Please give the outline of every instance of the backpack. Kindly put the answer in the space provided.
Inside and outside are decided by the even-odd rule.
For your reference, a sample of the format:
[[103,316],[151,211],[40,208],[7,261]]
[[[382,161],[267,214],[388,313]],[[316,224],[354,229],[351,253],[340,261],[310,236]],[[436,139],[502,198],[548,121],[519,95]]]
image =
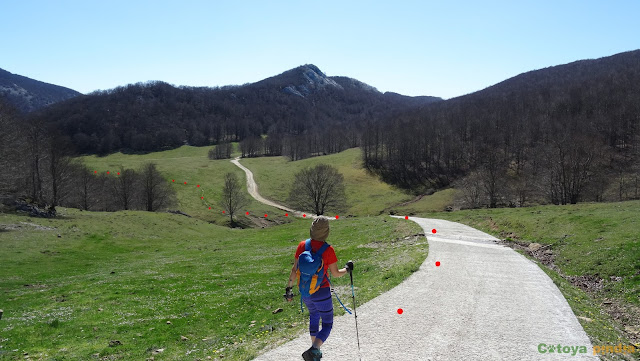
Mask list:
[[[324,264],[322,257],[323,254],[329,246],[329,244],[325,242],[317,252],[313,253],[311,245],[311,239],[307,239],[305,242],[305,251],[300,254],[298,260],[298,268],[296,272],[298,281],[299,291],[302,297],[300,302],[301,311],[304,312],[302,304],[303,304],[302,298],[307,298],[319,290],[324,280],[325,275]],[[338,301],[347,313],[351,314],[351,311],[347,308],[344,305],[335,293],[334,293]],[[331,283],[328,278],[329,284],[331,287]]]
[[302,297],[307,298],[319,290],[324,280],[325,275],[324,264],[322,257],[323,254],[329,246],[329,243],[324,243],[318,251],[314,253],[312,252],[311,239],[307,239],[305,242],[305,251],[300,254],[298,260],[298,264],[297,275],[299,291]]

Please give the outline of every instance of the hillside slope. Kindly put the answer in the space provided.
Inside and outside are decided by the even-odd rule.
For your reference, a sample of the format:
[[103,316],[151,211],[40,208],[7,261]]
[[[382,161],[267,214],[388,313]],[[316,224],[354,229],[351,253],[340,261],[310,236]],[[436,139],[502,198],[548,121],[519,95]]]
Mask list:
[[371,121],[365,129],[362,146],[366,166],[376,171],[388,182],[412,189],[440,189],[467,175],[473,175],[468,184],[483,195],[478,205],[490,206],[526,204],[529,199],[562,204],[602,199],[614,180],[621,180],[622,198],[627,194],[640,194],[637,189],[628,189],[635,181],[632,174],[640,169],[640,49],[594,60],[585,60],[524,73],[475,93],[443,101],[378,122]]
[[287,205],[289,193],[297,172],[306,167],[311,167],[322,163],[334,166],[344,176],[347,198],[348,209],[344,211],[344,215],[364,216],[381,214],[383,210],[394,205],[411,200],[412,196],[383,182],[363,169],[359,149],[355,148],[336,154],[311,158],[290,163],[285,157],[271,157],[244,159],[240,162],[254,173],[255,180],[259,187],[261,195],[267,198]]
[[5,98],[18,109],[24,112],[30,112],[50,105],[59,102],[81,95],[81,93],[68,88],[39,81],[23,76],[11,73],[0,68],[0,96]]

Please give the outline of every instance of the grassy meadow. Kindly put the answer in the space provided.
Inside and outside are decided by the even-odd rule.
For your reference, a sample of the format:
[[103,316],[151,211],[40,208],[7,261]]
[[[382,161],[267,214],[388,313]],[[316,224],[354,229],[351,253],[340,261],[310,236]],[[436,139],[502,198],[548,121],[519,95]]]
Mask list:
[[293,162],[289,161],[286,157],[275,157],[242,159],[241,163],[253,172],[255,180],[259,187],[259,191],[264,197],[286,204],[294,178],[294,174],[306,167],[312,167],[323,162],[336,167],[344,177],[348,207],[345,214],[359,216],[380,214],[387,208],[410,200],[414,197],[383,182],[366,171],[362,166],[359,148],[352,148],[340,153],[319,157],[314,157]]
[[[306,328],[306,314],[300,314],[298,297],[291,303],[284,302],[282,296],[296,245],[308,236],[309,220],[295,219],[286,224],[263,229],[234,229],[175,214],[126,211],[109,213],[89,212],[60,208],[60,219],[37,219],[22,215],[0,214],[0,235],[3,257],[0,273],[0,304],[4,312],[0,325],[0,360],[40,359],[45,360],[144,360],[153,357],[157,360],[194,360],[201,359],[250,360],[268,345],[295,337]],[[413,237],[410,245],[403,238],[421,232],[416,224],[387,217],[362,217],[333,220],[329,242],[334,245],[340,262],[355,259],[357,267],[356,290],[359,302],[364,302],[396,285],[417,269],[426,257],[427,247],[424,237]],[[342,278],[333,280],[337,290],[345,302],[350,298],[349,279]],[[273,314],[278,307],[284,311]]]
[[[228,160],[208,160],[208,151],[211,147],[198,147],[184,146],[177,149],[140,155],[132,155],[117,153],[105,157],[89,156],[79,158],[91,169],[100,172],[104,172],[117,170],[121,167],[139,169],[145,162],[152,162],[156,164],[158,169],[172,185],[176,192],[178,204],[175,208],[191,216],[217,224],[226,225],[229,219],[222,211],[218,203],[224,183],[224,176],[228,171],[237,175],[243,185],[247,182],[244,172]],[[261,204],[250,197],[245,186],[244,191],[250,201],[248,206],[239,215],[240,223],[246,226],[265,226],[287,222],[283,212],[275,208]],[[250,212],[249,217],[245,215],[246,210]],[[264,214],[269,215],[265,219]]]
[[344,177],[348,204],[349,208],[345,213],[357,216],[387,214],[406,214],[410,215],[427,212],[435,212],[444,211],[446,207],[453,204],[455,189],[449,189],[443,190],[415,201],[415,196],[383,182],[363,168],[360,148],[351,148],[340,153],[319,157],[315,157],[292,162],[285,157],[254,158],[242,159],[242,163],[254,173],[254,177],[261,193],[265,197],[286,204],[293,181],[295,173],[306,167],[312,167],[323,162],[336,167]]
[[[22,215],[0,213],[0,246],[4,249],[0,273],[0,307],[5,311],[0,322],[0,360],[36,359],[49,360],[196,360],[201,359],[250,360],[268,345],[291,339],[306,329],[306,315],[300,315],[298,297],[290,305],[281,298],[297,243],[308,236],[309,220],[284,217],[284,212],[252,200],[239,217],[245,229],[231,229],[217,202],[226,172],[235,172],[244,184],[245,174],[228,160],[208,160],[208,147],[186,147],[143,155],[113,154],[105,157],[87,156],[80,159],[92,169],[101,172],[140,167],[144,162],[153,161],[175,190],[179,204],[172,208],[193,216],[135,211],[104,213],[61,208],[58,219],[37,219]],[[295,171],[321,163],[332,164],[344,175],[349,209],[333,222],[329,242],[335,246],[340,263],[355,259],[358,303],[364,302],[395,286],[419,267],[427,255],[427,243],[416,224],[391,218],[388,214],[404,214],[459,221],[504,239],[550,245],[560,274],[536,260],[560,288],[594,344],[632,342],[624,335],[639,329],[640,307],[640,201],[630,202],[442,212],[453,203],[455,189],[446,189],[420,199],[384,183],[362,168],[359,149],[350,149],[337,154],[291,162],[283,157],[244,159],[240,162],[253,171],[261,195],[286,204]],[[560,275],[602,279],[602,289],[588,293],[572,284]],[[348,278],[333,280],[342,300],[349,300]]]

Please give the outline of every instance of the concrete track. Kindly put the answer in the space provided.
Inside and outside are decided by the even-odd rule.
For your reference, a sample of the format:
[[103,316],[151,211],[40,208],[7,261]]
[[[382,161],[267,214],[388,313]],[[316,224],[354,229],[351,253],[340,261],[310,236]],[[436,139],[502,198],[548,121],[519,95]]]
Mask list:
[[[564,297],[552,281],[538,266],[510,248],[496,244],[496,238],[465,225],[444,220],[410,217],[408,221],[416,222],[423,228],[429,243],[429,255],[418,271],[413,274],[398,286],[357,308],[361,352],[357,348],[354,316],[347,315],[335,318],[332,333],[322,348],[324,354],[323,361],[348,361],[361,359],[366,361],[421,360],[485,361],[490,360],[599,360],[592,353],[592,345]],[[266,352],[254,360],[259,361],[278,361],[301,360],[301,353],[310,346],[309,335],[305,333],[296,339]],[[240,164],[237,158],[231,161],[246,172],[248,192],[260,202],[289,212],[299,217],[302,213],[261,197],[251,171]],[[581,345],[588,353],[564,353],[563,347],[571,347],[578,352]],[[344,294],[341,298],[351,306],[350,295]],[[356,265],[354,281],[357,286],[358,270]],[[398,308],[404,309],[402,315],[397,312]],[[554,353],[548,352],[553,344]]]

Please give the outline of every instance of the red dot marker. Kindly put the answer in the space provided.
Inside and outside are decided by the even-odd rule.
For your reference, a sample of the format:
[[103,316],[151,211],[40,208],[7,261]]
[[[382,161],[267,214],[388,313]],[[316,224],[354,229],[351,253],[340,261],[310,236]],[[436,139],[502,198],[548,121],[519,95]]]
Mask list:
[[94,171],[94,174],[97,174],[97,171]]
[[302,216],[306,218],[306,214],[302,214],[304,215]]
[[435,234],[436,233],[436,229],[432,229],[432,233]]
[[246,215],[249,215],[249,212],[247,210]]
[[439,267],[440,266],[440,262],[438,261],[435,262],[436,267]]
[[175,182],[175,179],[172,179],[172,182]]
[[203,197],[202,195],[201,199],[205,198]]
[[110,174],[110,172],[108,171],[105,173]]
[[285,213],[285,217],[288,217],[288,213]]
[[336,214],[335,219],[339,219],[339,215],[337,215]]
[[405,216],[405,220],[408,220],[409,217],[407,216]]
[[187,183],[185,180],[184,184],[186,185]]
[[117,175],[120,175],[120,172],[117,172]]
[[197,186],[198,187],[200,187],[199,183]]
[[397,311],[398,314],[402,314],[403,313],[403,309],[401,308],[400,307]]
[[211,207],[207,208],[210,210],[211,210]]
[[265,219],[268,215],[266,214],[264,214]]
[[227,212],[223,210],[222,212],[223,214]]

